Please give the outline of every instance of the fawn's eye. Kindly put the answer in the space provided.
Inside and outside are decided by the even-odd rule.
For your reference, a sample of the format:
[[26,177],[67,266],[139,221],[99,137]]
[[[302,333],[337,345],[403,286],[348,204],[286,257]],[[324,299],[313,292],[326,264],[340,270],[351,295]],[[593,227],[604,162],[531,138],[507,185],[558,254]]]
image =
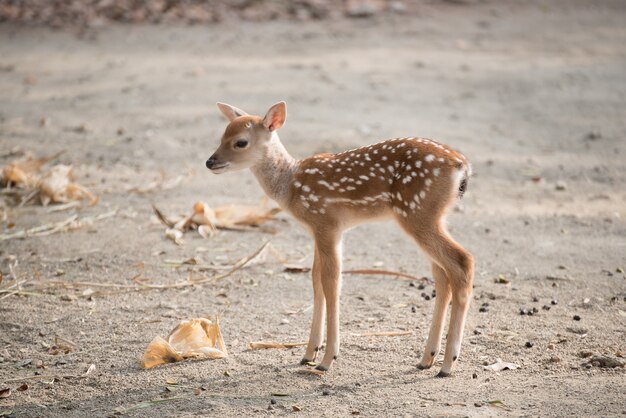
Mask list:
[[248,141],[246,140],[237,140],[234,145],[235,148],[244,148],[248,146]]

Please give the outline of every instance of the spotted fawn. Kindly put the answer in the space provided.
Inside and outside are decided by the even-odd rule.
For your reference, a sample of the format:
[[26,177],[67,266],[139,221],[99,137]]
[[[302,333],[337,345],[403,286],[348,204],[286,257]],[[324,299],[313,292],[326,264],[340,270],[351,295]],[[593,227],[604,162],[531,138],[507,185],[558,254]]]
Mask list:
[[436,291],[435,307],[426,347],[418,367],[425,370],[431,367],[440,351],[444,322],[448,305],[452,305],[443,364],[438,377],[448,376],[459,356],[464,326],[472,293],[474,266],[472,255],[451,238],[446,229],[444,216],[466,189],[471,170],[470,165],[464,156],[448,147],[428,139],[412,137],[393,139],[336,154],[319,154],[300,160],[295,159],[286,151],[276,131],[284,125],[287,107],[283,101],[271,106],[265,117],[253,116],[229,104],[217,103],[219,108],[229,121],[217,150],[205,163],[214,174],[250,168],[267,195],[304,225],[316,243],[312,271],[314,306],[310,336],[302,364],[315,361],[323,342],[324,317],[326,317],[326,346],[322,360],[316,368],[326,372],[337,358],[340,344],[339,327],[339,307],[341,283],[342,233],[360,223],[391,217],[409,234],[430,258]]

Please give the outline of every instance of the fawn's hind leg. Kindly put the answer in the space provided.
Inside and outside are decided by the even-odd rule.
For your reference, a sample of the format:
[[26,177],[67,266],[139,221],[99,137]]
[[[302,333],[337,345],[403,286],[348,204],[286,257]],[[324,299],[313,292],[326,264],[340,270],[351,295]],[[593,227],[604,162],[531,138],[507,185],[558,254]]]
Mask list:
[[431,325],[428,337],[421,361],[418,365],[418,369],[427,369],[431,367],[440,351],[443,328],[448,306],[451,299],[451,289],[445,272],[440,266],[433,262],[432,265],[432,271],[435,284],[436,295],[435,304]]
[[[465,322],[472,293],[474,270],[473,257],[449,236],[443,224],[442,219],[436,219],[431,222],[416,222],[415,219],[398,217],[399,223],[418,243],[432,260],[444,273],[451,295],[452,304],[443,365],[437,377],[445,377],[450,375],[453,366],[459,356]],[[436,302],[443,305],[436,305],[430,334],[441,329],[436,321],[441,321],[446,309],[447,304],[439,301],[440,296],[438,291]],[[440,339],[436,335],[430,335],[426,348],[436,347],[435,341]],[[426,359],[423,358],[420,367],[431,365],[434,360],[430,358]],[[438,272],[434,280],[441,282],[444,275]],[[429,350],[424,355],[429,355],[434,350]]]
[[314,297],[313,314],[309,339],[305,354],[301,362],[302,365],[315,360],[323,342],[323,333],[326,304],[322,283],[320,257],[318,249],[316,246],[314,257],[312,272],[312,280]]

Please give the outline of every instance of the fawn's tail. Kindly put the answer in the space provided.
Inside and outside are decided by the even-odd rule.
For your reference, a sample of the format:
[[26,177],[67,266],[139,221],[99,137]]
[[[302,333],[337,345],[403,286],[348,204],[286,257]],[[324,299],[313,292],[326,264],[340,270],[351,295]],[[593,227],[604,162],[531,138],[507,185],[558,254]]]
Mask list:
[[472,172],[471,165],[468,163],[466,163],[464,169],[458,190],[458,198],[462,198],[467,189],[469,180],[470,176],[471,178]]

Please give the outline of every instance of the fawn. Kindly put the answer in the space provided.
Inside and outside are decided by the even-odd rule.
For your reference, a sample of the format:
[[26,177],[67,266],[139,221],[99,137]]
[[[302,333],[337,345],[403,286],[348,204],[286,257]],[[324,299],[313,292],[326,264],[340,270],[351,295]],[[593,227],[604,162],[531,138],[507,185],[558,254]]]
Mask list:
[[358,224],[382,218],[394,218],[431,259],[436,292],[434,312],[425,350],[417,368],[429,369],[440,351],[443,327],[448,305],[452,303],[443,365],[437,377],[448,377],[460,352],[464,326],[472,293],[474,267],[472,256],[449,236],[444,223],[445,213],[465,190],[472,169],[465,157],[446,146],[424,138],[398,138],[336,154],[320,154],[300,160],[294,159],[283,146],[276,132],[286,120],[286,104],[281,101],[270,108],[265,117],[253,116],[228,104],[216,103],[229,121],[217,150],[206,162],[206,166],[214,173],[250,168],[267,195],[305,226],[316,242],[312,272],[314,306],[310,336],[302,364],[315,361],[323,342],[324,318],[326,314],[326,346],[323,358],[316,368],[322,371],[329,370],[339,351],[339,308],[341,281],[342,232]]

